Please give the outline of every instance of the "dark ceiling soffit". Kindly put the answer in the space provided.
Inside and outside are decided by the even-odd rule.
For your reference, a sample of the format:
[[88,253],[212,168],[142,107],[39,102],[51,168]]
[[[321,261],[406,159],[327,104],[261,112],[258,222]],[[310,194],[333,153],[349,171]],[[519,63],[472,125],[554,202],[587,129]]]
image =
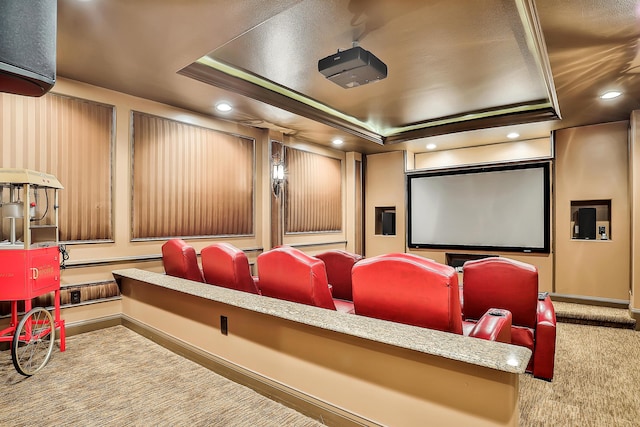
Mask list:
[[[310,119],[320,123],[340,130],[380,145],[394,144],[432,136],[497,127],[560,119],[559,115],[553,107],[544,107],[525,111],[500,114],[474,119],[470,119],[437,125],[430,126],[428,121],[421,127],[402,132],[392,134],[385,137],[362,127],[279,93],[270,90],[253,83],[200,63],[195,62],[177,72],[180,74],[219,88],[230,91]],[[520,106],[545,104],[549,102],[540,100],[516,105],[500,106],[498,111]],[[485,110],[476,113],[484,114],[489,111]],[[448,118],[439,118],[433,121],[440,121]],[[460,116],[450,116],[454,119]]]
[[195,62],[178,71],[177,73],[222,89],[230,91],[296,114],[378,144],[383,145],[383,137],[376,133],[339,118],[323,112],[306,104],[237,77],[233,76],[211,67]]
[[[474,119],[415,129],[390,135],[385,138],[385,144],[394,144],[424,138],[447,134],[484,129],[544,121],[557,120],[561,118],[552,107],[545,107],[534,110],[502,114]],[[508,108],[508,106],[504,106],[500,109]]]

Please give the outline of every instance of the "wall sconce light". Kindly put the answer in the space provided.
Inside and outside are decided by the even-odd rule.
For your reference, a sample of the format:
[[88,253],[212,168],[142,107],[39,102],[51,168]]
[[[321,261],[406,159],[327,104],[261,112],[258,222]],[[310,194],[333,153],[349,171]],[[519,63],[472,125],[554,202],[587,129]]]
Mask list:
[[278,161],[277,163],[273,163],[272,178],[272,185],[273,193],[275,197],[279,197],[283,187],[284,181],[284,165]]

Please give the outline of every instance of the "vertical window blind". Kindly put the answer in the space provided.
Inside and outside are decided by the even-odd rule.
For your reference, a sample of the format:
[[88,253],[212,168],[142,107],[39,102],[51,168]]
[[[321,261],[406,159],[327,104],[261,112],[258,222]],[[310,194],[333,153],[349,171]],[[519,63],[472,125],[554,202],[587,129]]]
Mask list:
[[341,160],[286,147],[285,156],[285,163],[287,174],[285,204],[285,233],[301,233],[341,231],[342,225]]
[[133,112],[133,191],[132,238],[138,239],[197,236],[250,235],[254,233],[254,139],[233,135],[142,113]]
[[112,197],[111,193],[112,175],[112,154],[114,115],[114,107],[85,100],[50,93],[40,98],[33,98],[0,93],[0,142],[1,168],[29,169],[54,175],[65,188],[59,192],[59,229],[61,241],[79,241],[112,240]]

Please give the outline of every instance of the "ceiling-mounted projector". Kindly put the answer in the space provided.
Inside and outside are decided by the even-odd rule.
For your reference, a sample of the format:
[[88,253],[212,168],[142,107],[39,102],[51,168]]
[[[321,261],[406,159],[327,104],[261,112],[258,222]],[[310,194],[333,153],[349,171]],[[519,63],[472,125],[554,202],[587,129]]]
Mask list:
[[387,66],[374,55],[370,52],[358,46],[351,48],[326,57],[318,61],[318,70],[328,79],[345,88],[350,88],[381,80],[387,77]]

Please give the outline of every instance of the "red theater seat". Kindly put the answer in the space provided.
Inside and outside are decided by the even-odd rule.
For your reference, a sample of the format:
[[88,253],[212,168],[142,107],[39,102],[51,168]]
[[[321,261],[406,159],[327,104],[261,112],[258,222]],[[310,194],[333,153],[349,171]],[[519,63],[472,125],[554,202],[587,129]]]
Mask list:
[[512,336],[512,343],[529,348],[533,352],[527,371],[532,373],[535,377],[549,380],[553,379],[556,336],[556,319],[553,305],[549,297],[545,296],[542,300],[538,300],[538,273],[535,266],[502,257],[492,257],[465,262],[463,268],[464,319],[472,321],[478,318],[489,306],[509,310],[513,315]]
[[352,301],[352,283],[351,274],[353,265],[357,262],[362,259],[361,255],[355,254],[340,250],[331,250],[315,255],[315,257],[321,259],[325,264],[328,280],[332,288],[332,294],[334,298],[345,300]]
[[481,321],[465,327],[462,317],[457,276],[453,268],[412,254],[398,253],[378,256],[362,260],[353,267],[352,274],[355,314],[448,332],[504,342],[510,342],[511,316],[507,310],[488,309]]
[[350,302],[332,298],[325,267],[324,262],[292,247],[282,246],[260,254],[257,259],[260,288],[262,295],[338,311],[352,313],[354,305]]
[[197,256],[194,248],[181,239],[169,239],[162,247],[162,258],[164,269],[167,275],[178,277],[194,281],[204,282],[202,272],[198,265]]
[[260,295],[260,293],[257,283],[257,278],[252,278],[249,263],[245,253],[243,251],[228,243],[214,243],[202,249],[201,254],[203,274],[206,283]]

